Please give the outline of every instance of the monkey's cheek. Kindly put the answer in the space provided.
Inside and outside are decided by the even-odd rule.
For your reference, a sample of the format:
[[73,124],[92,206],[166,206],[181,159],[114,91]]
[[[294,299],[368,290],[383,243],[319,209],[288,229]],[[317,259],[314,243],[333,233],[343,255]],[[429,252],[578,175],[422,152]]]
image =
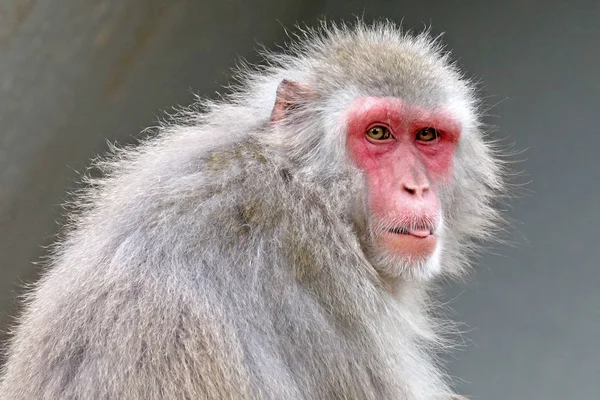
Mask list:
[[425,237],[421,237],[409,234],[400,234],[388,233],[382,237],[382,243],[385,249],[390,253],[398,256],[405,257],[415,260],[427,260],[434,252],[438,243],[438,239],[435,235],[431,234]]

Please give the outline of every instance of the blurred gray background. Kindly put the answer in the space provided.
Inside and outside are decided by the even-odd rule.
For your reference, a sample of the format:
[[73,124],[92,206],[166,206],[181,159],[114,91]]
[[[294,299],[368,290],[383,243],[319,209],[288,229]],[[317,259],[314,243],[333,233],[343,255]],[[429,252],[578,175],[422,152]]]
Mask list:
[[523,151],[516,169],[526,171],[516,182],[527,182],[530,193],[516,199],[506,213],[515,221],[509,237],[517,246],[496,246],[481,260],[476,280],[468,285],[451,285],[447,294],[457,317],[467,323],[466,348],[450,358],[450,369],[461,392],[475,399],[600,399],[600,247],[597,243],[600,230],[600,130],[598,121],[600,97],[600,0],[546,1],[363,1],[105,0],[0,0],[0,326],[3,342],[23,285],[36,279],[38,261],[61,223],[61,204],[93,156],[106,150],[106,141],[130,142],[174,105],[191,103],[194,93],[211,97],[228,80],[229,70],[241,56],[254,61],[257,44],[283,43],[284,29],[298,22],[314,25],[318,19],[390,18],[416,30],[431,23],[434,35],[446,31],[445,40],[469,75],[482,80],[487,104],[493,107],[486,122],[497,126],[497,135]]

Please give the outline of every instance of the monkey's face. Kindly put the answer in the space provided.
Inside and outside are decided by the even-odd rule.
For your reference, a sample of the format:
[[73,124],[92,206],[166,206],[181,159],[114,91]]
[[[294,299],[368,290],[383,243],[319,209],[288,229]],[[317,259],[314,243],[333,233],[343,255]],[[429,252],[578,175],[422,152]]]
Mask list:
[[347,148],[350,156],[358,168],[363,171],[368,190],[367,202],[368,226],[369,231],[367,249],[372,261],[381,274],[393,278],[403,274],[421,278],[429,277],[440,269],[439,256],[442,244],[443,220],[440,197],[442,187],[451,181],[455,147],[460,135],[460,125],[451,115],[438,109],[434,110],[421,109],[410,105],[397,98],[383,97],[364,97],[356,100],[350,107],[347,114],[348,128]]

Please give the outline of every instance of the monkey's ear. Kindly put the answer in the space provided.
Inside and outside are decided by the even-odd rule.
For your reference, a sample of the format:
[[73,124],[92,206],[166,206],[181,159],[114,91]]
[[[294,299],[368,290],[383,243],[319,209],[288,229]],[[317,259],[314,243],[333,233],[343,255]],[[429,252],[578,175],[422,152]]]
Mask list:
[[300,104],[309,98],[312,94],[310,90],[300,83],[284,79],[279,85],[277,89],[275,102],[270,119],[272,123],[280,121],[286,117]]

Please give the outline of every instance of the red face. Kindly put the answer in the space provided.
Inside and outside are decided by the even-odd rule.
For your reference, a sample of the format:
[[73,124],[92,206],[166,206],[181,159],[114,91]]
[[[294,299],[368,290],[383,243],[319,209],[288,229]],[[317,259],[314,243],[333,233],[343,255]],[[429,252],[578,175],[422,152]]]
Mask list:
[[436,110],[421,109],[411,106],[396,98],[364,97],[357,100],[351,105],[346,116],[348,123],[348,151],[355,164],[364,172],[368,187],[370,215],[374,218],[370,226],[374,233],[375,246],[394,256],[399,256],[406,260],[425,261],[432,255],[438,243],[437,230],[441,221],[439,187],[451,179],[452,173],[454,150],[460,134],[460,126],[449,114]]

